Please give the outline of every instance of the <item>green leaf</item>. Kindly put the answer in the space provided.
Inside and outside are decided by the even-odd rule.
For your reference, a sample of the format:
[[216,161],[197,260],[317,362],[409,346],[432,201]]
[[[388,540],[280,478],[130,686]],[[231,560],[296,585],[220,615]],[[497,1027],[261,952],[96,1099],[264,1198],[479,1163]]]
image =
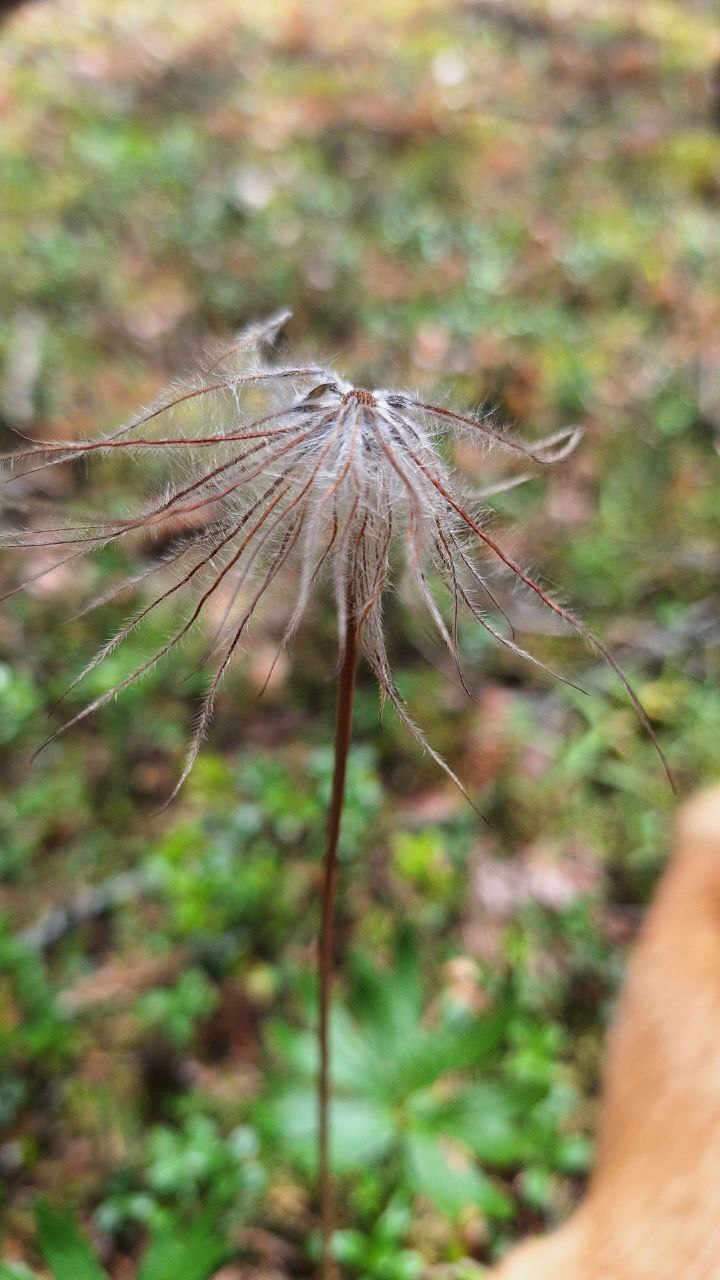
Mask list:
[[416,1029],[414,1036],[409,1033],[393,1060],[388,1061],[385,1069],[386,1091],[391,1097],[404,1098],[420,1089],[427,1088],[446,1074],[477,1066],[485,1062],[499,1044],[507,1022],[506,1014],[501,1012],[461,1022],[428,1032]]
[[484,1082],[472,1087],[450,1105],[440,1119],[443,1132],[460,1139],[482,1162],[501,1167],[521,1162],[526,1156],[528,1145],[528,1121],[532,1114],[531,1108],[542,1098],[543,1091],[514,1087],[508,1082],[502,1085]]
[[39,1280],[36,1272],[32,1271],[22,1263],[16,1263],[0,1263],[0,1280]]
[[[366,1163],[380,1160],[394,1143],[396,1135],[392,1115],[381,1106],[370,1100],[351,1098],[334,1098],[331,1105],[331,1134],[333,1166],[339,1171],[356,1169]],[[307,1169],[314,1169],[316,1160],[317,1097],[311,1088],[289,1088],[274,1098],[264,1109],[266,1119],[274,1134],[279,1135],[286,1149]]]
[[[336,1089],[381,1099],[384,1095],[383,1082],[387,1075],[387,1057],[379,1055],[365,1027],[355,1022],[340,1005],[336,1005],[332,1013],[331,1033],[332,1051],[332,1078]],[[312,1076],[317,1074],[317,1066]]]
[[55,1280],[107,1280],[107,1277],[90,1245],[79,1229],[70,1215],[54,1210],[44,1202],[38,1202],[35,1212],[41,1253],[53,1273]]
[[503,1220],[511,1217],[513,1212],[512,1201],[480,1170],[460,1146],[423,1135],[410,1135],[406,1147],[409,1173],[412,1185],[451,1217],[455,1217],[470,1206],[478,1207],[491,1218]]
[[355,1004],[362,1009],[363,1022],[368,1033],[380,1040],[385,1056],[391,1045],[401,1046],[408,1036],[413,1036],[421,1021],[423,1010],[422,972],[415,939],[409,930],[401,928],[396,939],[391,967],[386,971],[377,970],[367,957],[360,955],[353,958]]
[[166,1225],[150,1244],[142,1260],[138,1273],[138,1280],[197,1280],[205,1280],[228,1257],[229,1249],[220,1237],[214,1217],[206,1215],[189,1227],[178,1221],[173,1221]]
[[[349,1092],[353,1091],[369,1096],[382,1092],[379,1082],[387,1072],[387,1058],[380,1058],[366,1036],[364,1028],[356,1023],[339,1004],[332,1009],[331,1038],[333,1048],[331,1068],[334,1087]],[[319,1056],[317,1036],[314,1031],[300,1032],[286,1024],[274,1023],[270,1033],[272,1047],[285,1066],[303,1079],[315,1081],[319,1068]]]

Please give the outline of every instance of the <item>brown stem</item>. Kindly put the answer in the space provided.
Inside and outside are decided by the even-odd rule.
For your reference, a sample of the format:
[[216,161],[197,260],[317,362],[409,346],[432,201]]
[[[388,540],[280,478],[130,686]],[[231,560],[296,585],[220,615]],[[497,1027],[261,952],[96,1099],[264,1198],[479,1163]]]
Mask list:
[[330,1154],[330,1009],[332,988],[335,909],[338,872],[338,843],[344,802],[347,765],[351,734],[358,647],[358,631],[353,609],[349,606],[342,665],[338,680],[334,752],[334,768],[325,853],[319,945],[319,1027],[320,1069],[318,1090],[319,1144],[319,1187],[321,1211],[321,1280],[331,1280],[334,1272],[331,1255],[331,1241],[334,1228],[334,1200]]

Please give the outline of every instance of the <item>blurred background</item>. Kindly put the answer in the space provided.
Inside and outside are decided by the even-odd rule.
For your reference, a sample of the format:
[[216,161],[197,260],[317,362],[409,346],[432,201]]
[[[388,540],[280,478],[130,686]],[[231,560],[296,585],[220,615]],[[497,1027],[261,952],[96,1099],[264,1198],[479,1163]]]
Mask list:
[[[29,0],[0,25],[0,418],[7,450],[21,433],[52,439],[113,428],[242,324],[288,305],[290,350],[330,362],[359,384],[406,386],[466,408],[484,403],[529,439],[577,423],[586,435],[572,459],[495,499],[497,533],[599,632],[635,682],[684,792],[718,774],[720,734],[720,363],[720,42],[712,0],[368,0],[360,7],[319,0],[176,0]],[[217,1280],[309,1276],[316,1219],[312,1144],[312,972],[323,827],[331,770],[333,614],[318,607],[258,701],[276,643],[260,629],[224,684],[210,738],[180,800],[155,817],[177,774],[202,683],[187,649],[28,765],[55,696],[126,615],[125,602],[67,621],[123,564],[118,550],[40,579],[4,603],[0,626],[0,1160],[7,1277],[43,1275],[32,1208],[38,1194],[76,1219],[114,1280],[130,1280],[153,1232],[203,1216],[221,1245]],[[387,622],[400,687],[431,740],[460,774],[493,824],[486,827],[379,705],[371,677],[362,671],[342,852],[336,1134],[342,1274],[379,1280],[474,1277],[515,1238],[561,1219],[580,1195],[591,1154],[601,1041],[626,952],[669,849],[674,803],[653,750],[613,679],[526,600],[510,600],[521,642],[590,690],[587,698],[462,631],[473,703],[422,622],[393,596]],[[104,464],[92,473],[52,471],[55,495],[94,498],[133,474]],[[148,637],[131,640],[86,682],[84,696],[101,692],[136,666]],[[4,558],[5,589],[44,567],[39,550]],[[476,487],[498,478],[493,464],[461,457]]]

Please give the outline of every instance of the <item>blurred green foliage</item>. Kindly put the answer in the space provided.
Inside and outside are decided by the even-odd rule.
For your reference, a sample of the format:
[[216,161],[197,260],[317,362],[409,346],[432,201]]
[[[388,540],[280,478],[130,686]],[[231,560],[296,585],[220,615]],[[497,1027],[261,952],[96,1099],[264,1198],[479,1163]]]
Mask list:
[[[546,1162],[548,1170],[582,1171],[586,1159],[582,1143],[561,1138],[558,1131],[572,1109],[572,1092],[554,1079],[553,1067],[558,1051],[557,1027],[546,1026],[541,1036],[529,1036],[523,1011],[502,988],[494,994],[492,1012],[480,1016],[448,1005],[428,1019],[417,948],[409,934],[399,939],[386,966],[377,969],[360,956],[355,958],[350,998],[352,1014],[336,1008],[333,1025],[334,1044],[333,1159],[337,1170],[346,1175],[386,1161],[393,1165],[396,1185],[433,1202],[442,1211],[454,1217],[473,1209],[501,1222],[513,1216],[513,1202],[484,1171],[515,1167],[533,1160]],[[311,1170],[316,1160],[316,1101],[312,1084],[317,1072],[317,1048],[312,1034],[275,1024],[270,1041],[286,1077],[257,1108],[269,1148]]]
[[[207,1219],[189,1227],[178,1220],[163,1231],[156,1234],[142,1257],[137,1274],[139,1280],[166,1280],[169,1275],[177,1276],[177,1280],[206,1280],[226,1254],[224,1246],[218,1242],[212,1223]],[[69,1215],[58,1213],[40,1201],[36,1211],[41,1252],[52,1272],[53,1280],[104,1280],[107,1274],[101,1266],[92,1248]],[[21,1265],[4,1268],[3,1280],[33,1280],[33,1274]]]

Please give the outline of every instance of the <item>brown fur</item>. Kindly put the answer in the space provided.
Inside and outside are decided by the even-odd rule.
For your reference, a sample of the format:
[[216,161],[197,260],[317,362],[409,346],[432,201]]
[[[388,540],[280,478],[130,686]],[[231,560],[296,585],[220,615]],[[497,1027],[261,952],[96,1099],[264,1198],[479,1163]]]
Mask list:
[[564,1227],[548,1237],[523,1244],[492,1275],[493,1280],[720,1280],[720,786],[695,797],[681,810],[676,854],[662,880],[631,961],[608,1047],[604,1079],[597,1165],[585,1200]]

